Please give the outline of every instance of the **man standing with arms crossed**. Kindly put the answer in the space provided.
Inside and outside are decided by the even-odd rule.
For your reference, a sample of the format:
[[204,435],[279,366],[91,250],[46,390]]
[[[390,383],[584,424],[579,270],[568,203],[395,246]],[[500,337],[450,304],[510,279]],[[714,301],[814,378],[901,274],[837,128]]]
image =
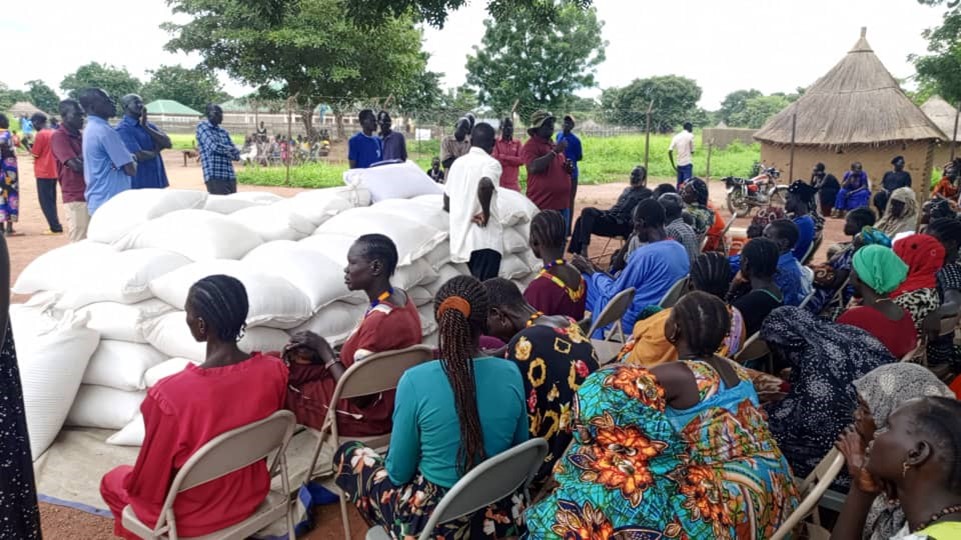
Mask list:
[[121,105],[125,114],[116,127],[128,150],[136,156],[138,165],[137,173],[132,182],[132,189],[153,188],[167,188],[169,184],[160,151],[173,147],[170,138],[155,125],[147,121],[147,111],[140,96],[135,94],[129,94],[121,97]]
[[232,162],[240,160],[240,151],[233,143],[228,132],[221,125],[223,118],[223,112],[220,106],[215,104],[208,104],[206,108],[206,119],[197,125],[196,135],[206,187],[209,194],[229,195],[237,192],[236,178]]
[[62,120],[61,126],[51,135],[51,144],[52,152],[56,160],[58,180],[60,182],[68,229],[68,238],[70,242],[78,242],[86,238],[89,216],[84,195],[86,187],[84,179],[84,168],[81,130],[84,120],[84,112],[77,101],[70,99],[60,102],[59,110]]
[[137,167],[135,157],[127,149],[120,136],[108,123],[108,119],[116,115],[116,104],[103,89],[90,88],[81,92],[79,99],[81,105],[88,116],[87,125],[83,132],[83,161],[86,186],[85,196],[88,212],[92,216],[100,206],[116,195],[131,188],[132,177],[136,175]]
[[[683,123],[683,130],[674,136],[669,147],[668,154],[672,167],[677,171],[677,186],[679,189],[682,184],[693,176],[693,163],[692,158],[694,151],[694,142],[693,127],[690,122]],[[674,155],[675,150],[677,154],[676,162]]]

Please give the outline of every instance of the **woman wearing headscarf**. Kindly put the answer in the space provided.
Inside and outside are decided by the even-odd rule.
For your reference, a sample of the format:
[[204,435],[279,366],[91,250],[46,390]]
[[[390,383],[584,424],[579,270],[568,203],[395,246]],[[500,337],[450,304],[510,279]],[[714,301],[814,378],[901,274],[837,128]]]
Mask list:
[[855,296],[861,298],[861,305],[847,310],[836,320],[840,324],[845,324],[858,327],[870,333],[886,346],[894,357],[902,358],[916,348],[917,340],[913,320],[908,312],[887,297],[889,293],[899,286],[907,276],[907,267],[895,253],[889,248],[878,245],[869,245],[858,250],[853,256],[853,269],[851,273],[851,283],[855,290]]
[[908,275],[902,284],[891,294],[891,298],[910,313],[920,337],[924,319],[942,304],[937,292],[937,275],[945,261],[945,249],[935,237],[925,234],[915,234],[902,239],[894,243],[894,252],[908,265]]
[[945,253],[944,263],[937,275],[937,291],[940,302],[940,307],[927,316],[922,324],[928,337],[927,354],[928,366],[937,371],[948,370],[956,372],[961,361],[961,350],[954,344],[954,335],[940,336],[941,319],[957,315],[961,309],[961,265],[958,261],[959,251],[961,244],[961,220],[954,218],[944,218],[931,221],[925,233],[935,238],[943,245]]
[[[819,319],[805,310],[789,306],[775,309],[765,320],[761,329],[761,339],[766,341],[775,357],[784,361],[791,367],[789,379],[790,389],[783,400],[765,404],[772,433],[790,463],[796,478],[805,478],[827,453],[842,430],[850,421],[855,402],[855,394],[852,382],[879,366],[896,361],[885,346],[864,330]],[[845,478],[838,484],[845,485],[849,479]]]
[[[917,364],[902,362],[881,366],[854,382],[858,403],[854,413],[854,424],[840,437],[852,444],[839,443],[838,447],[846,457],[849,475],[853,478],[859,477],[866,461],[865,455],[867,446],[874,438],[876,430],[885,427],[890,414],[907,401],[930,396],[953,397],[953,393],[927,369]],[[891,502],[882,494],[875,497],[867,517],[861,536],[864,540],[886,540],[895,536],[907,523],[899,502]],[[850,492],[856,496],[870,497],[858,488],[858,482],[853,482]]]
[[[869,208],[859,208],[849,212],[845,219],[844,233],[852,237],[852,241],[844,244],[826,263],[811,266],[814,273],[814,295],[809,303],[805,307],[811,313],[824,316],[833,319],[837,314],[850,299],[851,291],[846,290],[842,295],[838,296],[838,289],[845,285],[850,274],[852,257],[859,246],[871,244],[877,236],[872,234],[860,235],[862,231],[874,224],[875,218],[874,214]],[[880,235],[886,240],[886,236]]]
[[918,217],[918,206],[916,197],[911,187],[903,187],[894,190],[891,194],[883,216],[876,226],[877,229],[894,239],[898,234],[911,233],[916,230]]

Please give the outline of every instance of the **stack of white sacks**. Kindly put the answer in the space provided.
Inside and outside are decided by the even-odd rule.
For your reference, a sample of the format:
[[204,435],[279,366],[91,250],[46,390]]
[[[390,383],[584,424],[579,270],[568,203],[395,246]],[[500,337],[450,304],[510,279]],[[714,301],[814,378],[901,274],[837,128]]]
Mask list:
[[[395,241],[401,259],[392,283],[408,291],[420,310],[426,343],[437,343],[432,301],[439,287],[451,277],[468,273],[465,265],[450,263],[447,213],[443,211],[440,193],[371,203],[371,192],[364,188],[348,187],[309,191],[287,199],[268,193],[249,192],[215,197],[198,191],[146,190],[124,192],[100,208],[90,224],[89,240],[44,253],[25,269],[12,289],[17,294],[34,294],[26,304],[12,308],[33,456],[38,457],[52,442],[63,425],[118,430],[107,443],[140,446],[144,430],[139,408],[147,389],[163,378],[204,360],[205,344],[194,341],[185,322],[184,304],[190,285],[209,274],[229,274],[241,280],[248,291],[250,310],[240,347],[247,351],[280,351],[294,332],[310,329],[336,345],[343,342],[364,314],[368,299],[360,292],[349,292],[343,281],[347,250],[356,238],[367,233],[384,233]],[[537,209],[522,195],[510,191],[499,196],[498,215],[507,226],[501,275],[525,286],[538,266],[527,247],[529,221]]]

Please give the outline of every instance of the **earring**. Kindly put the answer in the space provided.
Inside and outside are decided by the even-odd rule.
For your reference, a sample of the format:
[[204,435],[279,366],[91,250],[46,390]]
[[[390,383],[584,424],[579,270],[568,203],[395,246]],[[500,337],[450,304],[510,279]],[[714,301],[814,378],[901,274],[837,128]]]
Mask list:
[[246,329],[246,324],[243,324],[240,329],[236,338],[236,341],[239,342],[244,338]]
[[906,478],[906,475],[911,466],[905,461],[902,465],[902,478]]

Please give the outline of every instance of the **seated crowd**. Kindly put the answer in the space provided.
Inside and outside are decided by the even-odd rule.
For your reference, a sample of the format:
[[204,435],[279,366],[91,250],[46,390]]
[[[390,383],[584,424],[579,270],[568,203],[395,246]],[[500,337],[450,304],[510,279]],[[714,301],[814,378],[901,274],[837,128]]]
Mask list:
[[[504,278],[454,277],[439,288],[432,303],[440,340],[433,360],[405,370],[394,391],[330,403],[337,382],[351,365],[374,354],[421,344],[421,320],[408,292],[390,285],[399,257],[392,239],[382,235],[362,235],[350,249],[344,278],[350,290],[366,292],[371,306],[339,348],[312,332],[297,333],[280,354],[244,353],[237,346],[248,311],[244,286],[231,276],[207,276],[189,290],[186,321],[194,338],[207,344],[206,360],[152,386],[142,407],[146,436],[135,466],[118,467],[103,477],[101,492],[116,518],[115,533],[131,539],[120,518],[127,504],[148,526],[156,522],[172,477],[195,451],[217,435],[290,408],[300,424],[321,430],[330,407],[336,407],[339,436],[349,439],[331,457],[335,483],[369,523],[386,528],[394,539],[419,536],[445,494],[469,471],[485,460],[535,437],[548,441],[548,455],[533,478],[533,502],[523,491],[432,530],[433,538],[770,538],[788,521],[800,503],[799,483],[837,446],[848,464],[831,486],[848,494],[831,538],[900,538],[909,533],[940,538],[961,537],[961,405],[945,382],[961,371],[961,350],[940,331],[941,321],[961,311],[961,220],[949,209],[925,206],[924,229],[915,235],[913,205],[894,191],[876,229],[873,211],[846,203],[845,234],[852,238],[822,263],[802,266],[816,240],[815,190],[792,184],[786,210],[767,208],[752,220],[745,246],[735,255],[725,252],[724,222],[708,201],[705,181],[693,177],[679,189],[646,189],[646,171],[636,168],[625,191],[611,210],[586,209],[575,223],[569,247],[565,215],[546,209],[531,219],[529,246],[544,267],[524,290]],[[470,223],[459,235],[460,258],[489,277],[491,261],[475,256],[496,240],[471,231],[491,220],[500,169],[489,164],[494,135],[478,124],[467,159],[449,167],[446,202],[452,221],[466,215]],[[179,534],[198,537],[245,519],[264,500],[271,481],[263,461],[178,494],[175,509]],[[619,354],[600,356],[591,338],[608,339],[607,328],[587,337],[585,315],[597,316],[617,294],[631,287],[635,293],[620,320],[627,338]],[[609,273],[585,258],[592,233],[624,238],[623,269]],[[841,186],[837,200],[861,199],[858,170],[852,169]],[[757,339],[767,344],[768,361],[738,362],[740,352]],[[353,438],[390,433],[389,451],[385,456]],[[667,292],[687,279],[679,301],[661,305]],[[918,357],[931,367],[898,361]],[[214,412],[209,403],[233,403]]]

